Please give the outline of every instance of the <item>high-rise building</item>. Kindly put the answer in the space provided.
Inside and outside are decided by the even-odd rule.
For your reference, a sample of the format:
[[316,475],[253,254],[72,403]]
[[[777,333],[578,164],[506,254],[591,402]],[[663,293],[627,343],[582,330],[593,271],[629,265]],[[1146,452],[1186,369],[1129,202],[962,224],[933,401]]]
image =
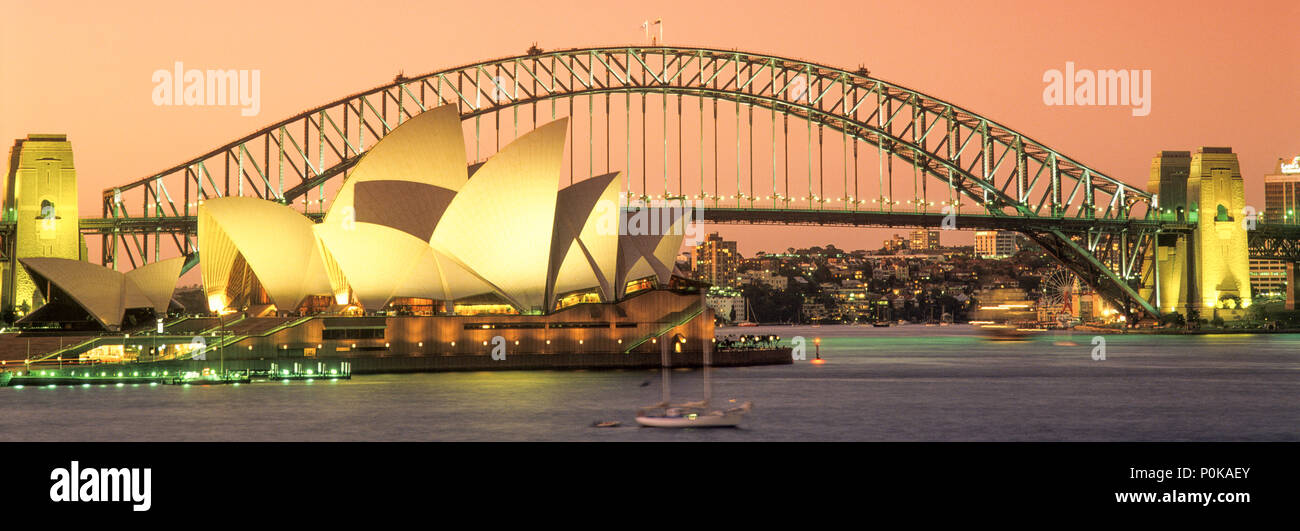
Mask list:
[[737,285],[737,267],[740,260],[735,241],[727,241],[722,239],[718,233],[711,233],[705,240],[695,247],[694,252],[693,273],[696,279],[718,286],[732,287]]
[[913,251],[928,251],[940,249],[940,231],[921,228],[911,232],[909,246]]
[[1009,231],[976,231],[975,236],[975,255],[985,258],[1005,258],[1013,255],[1017,252],[1016,233]]
[[[3,207],[4,220],[16,222],[14,252],[17,258],[49,257],[53,258],[84,259],[84,244],[80,236],[77,194],[77,180],[71,145],[64,134],[31,134],[25,139],[17,139],[10,153]],[[5,264],[2,278],[3,310],[13,310],[20,316],[45,303],[28,272],[12,258]]]
[[1300,156],[1296,156],[1289,164],[1280,158],[1272,173],[1264,177],[1265,189],[1265,201],[1264,220],[1271,222],[1277,222],[1298,223],[1300,214]]
[[1251,258],[1249,262],[1250,266],[1250,284],[1255,297],[1271,298],[1284,296],[1288,283],[1287,261]]

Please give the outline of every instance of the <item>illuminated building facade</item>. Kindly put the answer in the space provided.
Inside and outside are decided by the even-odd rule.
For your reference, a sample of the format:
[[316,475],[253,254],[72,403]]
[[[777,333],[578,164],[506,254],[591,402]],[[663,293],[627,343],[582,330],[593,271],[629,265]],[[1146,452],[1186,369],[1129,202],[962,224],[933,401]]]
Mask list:
[[915,251],[925,251],[936,250],[940,248],[940,231],[921,228],[912,231],[910,235],[909,248]]
[[1300,223],[1297,217],[1300,213],[1300,155],[1289,162],[1279,158],[1272,173],[1264,177],[1265,195],[1265,202],[1264,219],[1270,222]]
[[1287,262],[1283,260],[1275,260],[1250,258],[1250,278],[1253,295],[1257,298],[1277,298],[1285,296],[1288,283],[1288,275]]
[[907,248],[909,241],[900,235],[896,234],[893,237],[884,241],[882,247],[882,251],[889,253],[894,253]]
[[985,258],[1005,258],[1013,255],[1017,252],[1016,233],[1008,231],[975,231],[975,255]]
[[737,275],[737,268],[740,261],[736,241],[726,241],[716,233],[711,233],[705,240],[695,247],[693,255],[694,278],[716,286],[733,287],[738,284]]
[[725,321],[741,321],[746,320],[747,313],[746,302],[740,290],[735,288],[714,286],[708,290],[706,297],[706,304],[713,310],[715,315]]

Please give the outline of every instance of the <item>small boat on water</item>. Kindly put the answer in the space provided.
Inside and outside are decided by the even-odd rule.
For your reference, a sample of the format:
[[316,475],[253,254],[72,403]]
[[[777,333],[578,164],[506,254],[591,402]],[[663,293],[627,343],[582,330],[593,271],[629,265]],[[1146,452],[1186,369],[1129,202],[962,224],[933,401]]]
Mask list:
[[637,416],[637,422],[644,426],[664,428],[719,427],[737,427],[752,407],[752,402],[747,401],[739,406],[726,409],[713,409],[709,407],[707,402],[701,402],[672,405],[658,405],[639,410]]
[[890,323],[886,321],[877,321],[872,323],[873,328],[874,327],[889,327]]
[[[641,426],[659,428],[686,428],[737,427],[747,413],[752,410],[753,404],[750,400],[734,407],[721,408],[711,405],[711,357],[712,343],[705,342],[702,362],[704,379],[705,396],[703,400],[675,404],[670,400],[671,388],[671,359],[668,348],[669,341],[661,341],[662,391],[661,403],[637,409],[636,422]],[[736,403],[733,398],[727,402]]]

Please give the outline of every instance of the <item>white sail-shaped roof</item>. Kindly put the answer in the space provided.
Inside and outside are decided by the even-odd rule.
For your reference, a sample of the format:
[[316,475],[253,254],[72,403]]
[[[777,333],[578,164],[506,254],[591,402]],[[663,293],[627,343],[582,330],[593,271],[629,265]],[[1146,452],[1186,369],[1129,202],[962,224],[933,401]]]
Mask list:
[[120,326],[124,312],[125,298],[125,278],[122,273],[97,265],[70,259],[37,257],[39,258],[19,258],[20,263],[33,273],[57,286],[66,293],[105,327],[114,329]]
[[149,300],[156,313],[165,314],[168,308],[183,266],[185,261],[185,257],[176,257],[144,265],[125,273],[125,278],[137,287],[141,294]]
[[522,311],[545,310],[547,278],[559,175],[563,162],[567,123],[567,117],[544,125],[515,140],[486,162],[460,190],[447,208],[429,241],[433,246],[498,289],[501,296]]
[[644,207],[639,210],[626,212],[622,217],[623,221],[620,231],[618,262],[616,279],[618,295],[622,296],[626,289],[627,282],[653,275],[661,285],[667,285],[674,269],[675,260],[684,239],[684,231],[689,220],[680,208],[664,207]]
[[137,308],[152,308],[160,315],[165,314],[179,276],[184,257],[178,257],[146,265],[126,273],[119,272],[99,265],[72,259],[41,257],[19,258],[20,263],[36,276],[58,287],[106,328],[115,329],[120,327],[126,310]]
[[330,295],[332,291],[317,244],[312,221],[291,208],[268,200],[248,197],[225,197],[206,200],[199,208],[198,233],[204,288],[211,306],[223,306],[228,303],[224,298],[237,265],[237,257],[241,256],[277,307],[283,310],[293,310],[309,295]]
[[452,301],[492,293],[521,311],[551,311],[560,294],[596,289],[607,302],[622,297],[627,281],[652,275],[667,284],[682,237],[681,209],[656,208],[653,227],[634,227],[630,236],[619,229],[631,223],[618,206],[621,183],[616,173],[592,177],[560,190],[558,186],[567,134],[567,118],[548,123],[516,139],[485,162],[467,169],[461,125],[455,106],[447,104],[411,118],[374,145],[351,172],[322,223],[316,224],[290,207],[255,198],[210,199],[199,208],[199,236],[204,286],[214,311],[249,295],[255,278],[280,309],[295,309],[306,295],[332,295],[339,305],[355,297],[367,311],[380,310],[397,296]]
[[618,198],[621,187],[617,172],[587,179],[563,189],[558,193],[551,247],[548,308],[554,308],[557,296],[572,291],[597,287],[606,301],[615,299],[614,286],[618,253]]
[[492,291],[491,287],[453,262],[445,259],[439,260],[436,251],[426,242],[402,231],[385,226],[367,223],[344,225],[326,222],[316,225],[315,229],[321,240],[341,269],[354,296],[366,310],[380,310],[394,297],[415,297],[442,300],[448,300]]
[[[442,209],[428,208],[430,200],[446,202],[467,183],[468,175],[464,138],[457,106],[453,104],[446,104],[416,115],[394,129],[368,151],[350,172],[327,213],[325,222],[338,222],[350,217],[349,221],[370,222],[404,229],[422,238],[428,238],[442,213]],[[387,193],[402,182],[428,186],[425,191],[416,186],[397,194]],[[398,184],[385,184],[369,193],[361,184],[375,181],[398,181]],[[385,200],[375,201],[374,195],[382,195]]]

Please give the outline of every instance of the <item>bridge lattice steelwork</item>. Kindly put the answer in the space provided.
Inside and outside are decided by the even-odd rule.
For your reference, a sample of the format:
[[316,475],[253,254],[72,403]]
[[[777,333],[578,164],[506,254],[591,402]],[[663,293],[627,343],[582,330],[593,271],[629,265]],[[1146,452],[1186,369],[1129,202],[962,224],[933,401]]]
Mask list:
[[848,70],[770,55],[712,49],[665,47],[615,47],[541,51],[408,77],[303,112],[152,175],[103,191],[103,220],[87,220],[83,230],[103,236],[103,264],[135,265],[177,253],[195,256],[194,208],[204,199],[234,195],[254,196],[295,205],[310,215],[324,212],[330,188],[380,139],[405,120],[436,105],[459,105],[473,159],[481,160],[515,136],[551,119],[568,116],[572,130],[566,167],[570,181],[608,171],[623,171],[630,201],[692,201],[710,222],[938,227],[954,218],[958,227],[1015,230],[1026,235],[1124,311],[1158,312],[1138,294],[1146,253],[1158,232],[1189,232],[1193,225],[1157,219],[1151,195],[980,114],[917,91],[873,77],[867,69]]

